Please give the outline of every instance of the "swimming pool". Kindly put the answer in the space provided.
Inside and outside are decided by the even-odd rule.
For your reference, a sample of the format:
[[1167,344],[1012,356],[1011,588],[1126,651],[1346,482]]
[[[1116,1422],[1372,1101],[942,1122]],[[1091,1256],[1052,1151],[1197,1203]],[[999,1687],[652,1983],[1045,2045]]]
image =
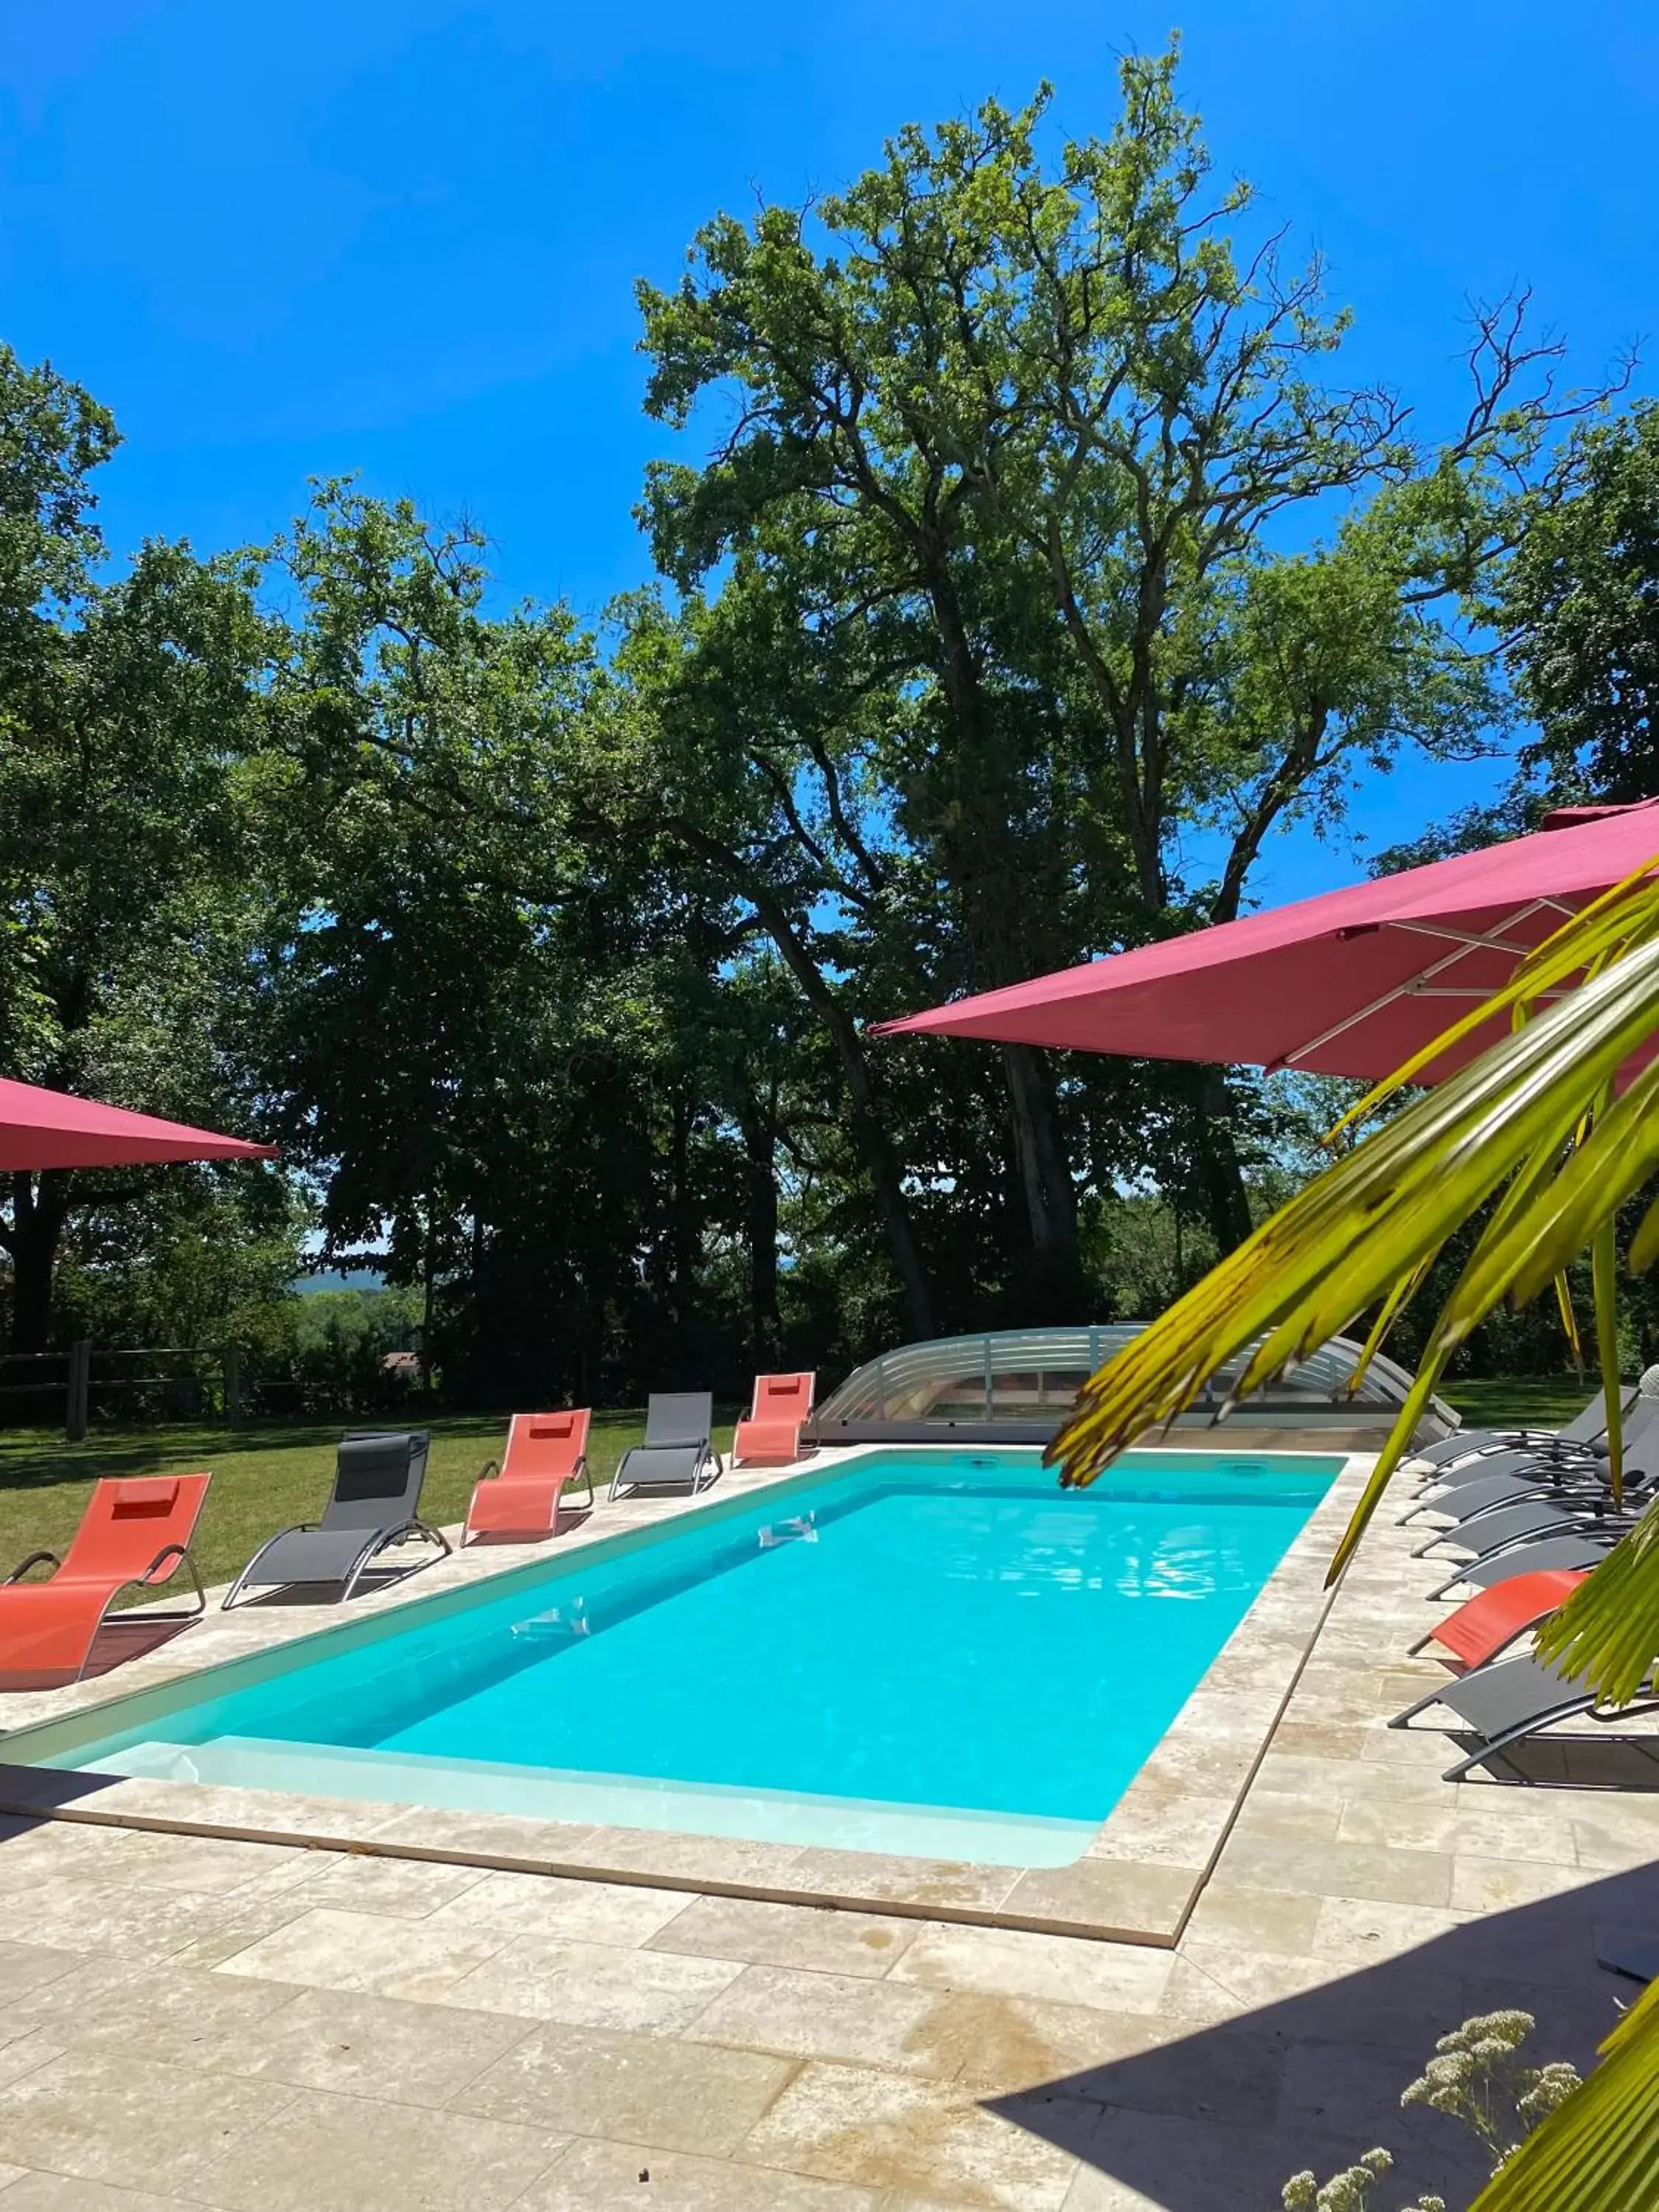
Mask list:
[[548,1555],[501,1577],[146,1693],[140,1718],[44,1751],[42,1765],[734,1837],[1037,1866],[1066,1864],[1083,1850],[1251,1604],[1344,1462],[1315,1455],[1129,1455],[1088,1492],[1060,1492],[1034,1453],[881,1450],[703,1506],[656,1528]]

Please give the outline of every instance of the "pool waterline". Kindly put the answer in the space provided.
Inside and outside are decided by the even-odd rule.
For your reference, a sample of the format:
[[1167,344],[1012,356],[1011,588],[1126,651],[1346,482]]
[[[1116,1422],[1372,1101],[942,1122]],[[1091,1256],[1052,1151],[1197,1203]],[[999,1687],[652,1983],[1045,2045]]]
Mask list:
[[[1062,1867],[1082,1853],[1344,1464],[1336,1455],[1134,1454],[1091,1492],[1061,1498],[1030,1453],[878,1450],[692,1509],[658,1527],[606,1538],[146,1693],[9,1741],[7,1753],[58,1766],[277,1791],[1012,1866]],[[1170,1651],[1148,1646],[1152,1620],[1169,1624]],[[535,1760],[499,1757],[535,1738]],[[896,1694],[890,1669],[901,1659],[912,1672]]]

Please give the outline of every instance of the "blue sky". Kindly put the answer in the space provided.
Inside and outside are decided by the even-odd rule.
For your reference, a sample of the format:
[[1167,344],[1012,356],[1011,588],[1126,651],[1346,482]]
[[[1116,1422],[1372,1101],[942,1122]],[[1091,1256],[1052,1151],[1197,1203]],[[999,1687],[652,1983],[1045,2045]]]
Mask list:
[[[0,333],[27,359],[47,356],[113,407],[129,442],[105,477],[103,520],[118,550],[158,532],[210,549],[267,536],[302,503],[308,475],[360,469],[371,489],[470,514],[493,534],[503,587],[594,610],[649,566],[630,517],[645,460],[671,442],[642,418],[634,278],[672,281],[695,228],[712,212],[833,187],[871,161],[892,128],[1054,82],[1061,123],[1079,133],[1109,124],[1116,53],[1184,31],[1187,98],[1202,111],[1219,169],[1250,176],[1271,212],[1330,258],[1334,295],[1357,309],[1351,373],[1398,383],[1431,425],[1455,409],[1466,298],[1528,280],[1586,375],[1659,318],[1655,159],[1659,16],[1649,0],[1602,0],[1581,14],[1523,0],[1498,9],[1388,0],[1196,0],[1179,14],[1123,0],[953,0],[948,8],[848,0],[832,11],[643,0],[611,9],[495,0],[292,0],[282,9],[228,8],[222,0],[80,0],[76,8],[11,9],[0,61]],[[1381,844],[1494,781],[1480,769],[1389,779],[1366,793],[1362,828]],[[1296,834],[1269,853],[1253,888],[1279,898],[1344,879],[1354,854]]]

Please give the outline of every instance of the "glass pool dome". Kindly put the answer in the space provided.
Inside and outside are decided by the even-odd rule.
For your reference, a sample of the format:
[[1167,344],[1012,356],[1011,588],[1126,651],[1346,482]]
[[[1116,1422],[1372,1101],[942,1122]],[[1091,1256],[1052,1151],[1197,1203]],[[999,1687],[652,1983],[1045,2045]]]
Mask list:
[[[1000,1332],[936,1340],[902,1346],[860,1367],[822,1402],[811,1431],[819,1444],[872,1441],[1047,1442],[1069,1413],[1084,1381],[1147,1324],[1130,1322]],[[1339,1336],[1330,1340],[1287,1375],[1234,1411],[1227,1427],[1338,1432],[1354,1438],[1357,1449],[1378,1443],[1395,1418],[1414,1378],[1387,1357],[1376,1356],[1357,1393],[1346,1388],[1361,1354],[1359,1342]],[[1224,1400],[1228,1381],[1243,1367],[1242,1355],[1176,1425],[1183,1428],[1208,1426]],[[1419,1443],[1451,1432],[1456,1418],[1436,1399],[1419,1430]]]

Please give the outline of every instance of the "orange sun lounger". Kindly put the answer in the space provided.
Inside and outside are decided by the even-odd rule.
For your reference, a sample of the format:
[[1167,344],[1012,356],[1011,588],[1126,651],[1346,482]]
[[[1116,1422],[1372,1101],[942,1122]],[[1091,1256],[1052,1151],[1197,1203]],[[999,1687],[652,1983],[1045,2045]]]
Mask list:
[[586,1503],[591,1507],[594,1498],[586,1459],[592,1410],[584,1408],[550,1413],[517,1414],[511,1419],[507,1445],[497,1473],[488,1469],[474,1488],[463,1535],[463,1545],[479,1534],[527,1538],[555,1534],[562,1491],[580,1477],[586,1489]]
[[1549,1569],[1528,1571],[1486,1588],[1459,1607],[1419,1644],[1437,1644],[1451,1655],[1461,1673],[1480,1666],[1558,1608],[1585,1578],[1586,1570]]
[[[159,1588],[183,1566],[194,1586],[198,1602],[188,1613],[146,1613],[145,1624],[194,1620],[206,1607],[201,1580],[188,1548],[210,1479],[207,1472],[155,1479],[106,1479],[97,1481],[75,1537],[64,1559],[42,1549],[24,1560],[0,1586],[0,1674],[81,1677],[109,1608],[124,1589]],[[27,1583],[21,1578],[45,1563],[56,1569],[47,1580]]]
[[813,1404],[815,1374],[801,1373],[757,1376],[750,1415],[737,1425],[732,1452],[736,1462],[752,1465],[786,1464],[800,1457],[800,1432]]

